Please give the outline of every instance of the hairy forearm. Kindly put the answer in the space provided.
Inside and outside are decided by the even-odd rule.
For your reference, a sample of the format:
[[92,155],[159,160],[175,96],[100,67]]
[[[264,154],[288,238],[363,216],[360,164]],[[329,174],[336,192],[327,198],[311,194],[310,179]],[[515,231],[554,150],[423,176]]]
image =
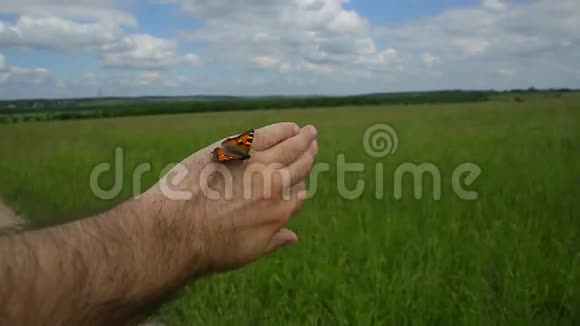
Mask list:
[[[48,324],[123,324],[155,306],[163,299],[172,294],[203,269],[200,259],[201,247],[193,237],[194,232],[184,232],[183,221],[178,226],[166,221],[161,225],[150,215],[160,213],[150,209],[152,205],[145,211],[139,201],[131,201],[102,215],[56,227],[15,235],[0,237],[0,315],[6,324],[36,324],[40,322]],[[164,205],[160,201],[156,206],[162,211]]]

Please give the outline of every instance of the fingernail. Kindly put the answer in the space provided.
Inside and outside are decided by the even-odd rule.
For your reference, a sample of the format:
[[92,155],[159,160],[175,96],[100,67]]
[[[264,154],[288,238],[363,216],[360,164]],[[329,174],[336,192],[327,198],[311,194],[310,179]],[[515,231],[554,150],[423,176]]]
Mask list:
[[314,126],[310,125],[306,127],[308,132],[314,137],[318,136],[317,135],[317,130]]

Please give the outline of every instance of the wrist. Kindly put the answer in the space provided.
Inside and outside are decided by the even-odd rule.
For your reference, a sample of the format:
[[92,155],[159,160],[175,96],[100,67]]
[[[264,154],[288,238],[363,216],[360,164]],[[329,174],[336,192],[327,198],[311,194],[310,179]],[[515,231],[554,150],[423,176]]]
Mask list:
[[170,199],[158,192],[148,192],[138,198],[133,199],[131,205],[134,205],[139,213],[135,222],[143,231],[143,239],[147,244],[146,257],[159,263],[164,273],[171,273],[182,279],[188,279],[204,274],[206,270],[207,245],[204,236],[203,225],[195,214],[188,209],[187,201]]

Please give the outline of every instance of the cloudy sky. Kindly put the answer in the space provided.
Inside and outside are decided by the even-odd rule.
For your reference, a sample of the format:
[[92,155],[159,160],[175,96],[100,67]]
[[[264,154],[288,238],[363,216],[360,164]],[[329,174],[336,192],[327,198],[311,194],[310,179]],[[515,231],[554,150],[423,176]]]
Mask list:
[[250,95],[277,94],[346,94],[383,91],[404,91],[453,88],[478,89],[528,87],[580,87],[580,0],[235,0],[0,0],[0,98],[162,95],[219,94]]

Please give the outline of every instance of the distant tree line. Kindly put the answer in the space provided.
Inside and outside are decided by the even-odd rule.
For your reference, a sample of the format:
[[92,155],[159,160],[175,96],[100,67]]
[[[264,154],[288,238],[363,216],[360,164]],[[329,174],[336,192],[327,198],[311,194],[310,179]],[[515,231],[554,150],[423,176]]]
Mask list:
[[[30,100],[19,101],[16,107],[6,106],[6,101],[0,103],[0,123],[12,123],[32,121],[66,120],[148,115],[212,112],[281,109],[324,107],[384,105],[400,105],[477,102],[488,101],[491,95],[501,94],[501,92],[489,91],[468,91],[452,90],[448,91],[418,92],[412,93],[379,93],[353,96],[333,97],[316,96],[308,97],[285,97],[281,96],[263,97],[243,97],[205,96],[176,98],[168,97],[116,98],[102,98],[71,100],[44,100],[40,101]],[[538,92],[531,89],[517,92]]]

